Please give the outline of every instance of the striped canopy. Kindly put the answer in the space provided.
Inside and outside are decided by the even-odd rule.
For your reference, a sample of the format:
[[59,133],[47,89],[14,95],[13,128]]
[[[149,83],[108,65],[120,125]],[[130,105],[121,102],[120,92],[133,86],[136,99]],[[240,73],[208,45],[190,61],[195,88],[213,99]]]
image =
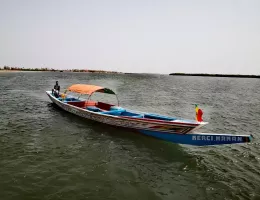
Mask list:
[[66,90],[69,91],[82,94],[86,94],[90,95],[95,92],[98,92],[110,94],[116,94],[110,89],[99,86],[93,85],[79,84],[75,84],[73,85],[72,85]]

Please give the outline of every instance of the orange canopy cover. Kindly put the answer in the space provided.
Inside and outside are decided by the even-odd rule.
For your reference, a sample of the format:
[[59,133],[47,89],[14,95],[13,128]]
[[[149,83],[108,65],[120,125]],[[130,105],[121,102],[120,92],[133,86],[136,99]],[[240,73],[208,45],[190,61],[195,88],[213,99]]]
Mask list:
[[79,84],[75,84],[71,86],[66,90],[73,92],[74,92],[82,94],[86,94],[90,95],[95,92],[100,91],[98,92],[103,92],[101,91],[105,88],[99,86],[91,85]]

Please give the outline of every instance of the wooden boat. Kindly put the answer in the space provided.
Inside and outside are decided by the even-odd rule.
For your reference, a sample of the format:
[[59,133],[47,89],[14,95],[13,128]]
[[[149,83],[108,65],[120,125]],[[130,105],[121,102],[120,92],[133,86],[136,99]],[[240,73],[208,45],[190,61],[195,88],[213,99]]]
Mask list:
[[[57,96],[51,91],[46,91],[47,94],[52,102],[64,110],[84,118],[119,127],[128,128],[135,130],[145,135],[176,143],[201,146],[208,145],[216,145],[238,143],[244,143],[251,142],[253,136],[249,135],[219,134],[213,133],[196,133],[193,131],[197,130],[207,124],[207,122],[166,116],[158,114],[134,111],[120,107],[117,96],[111,89],[93,85],[75,84],[68,88],[65,92]],[[91,95],[96,92],[116,95],[117,105],[96,101],[91,100]],[[79,94],[78,98],[74,96],[68,96],[67,91]],[[81,95],[88,95],[87,100],[80,97]]]

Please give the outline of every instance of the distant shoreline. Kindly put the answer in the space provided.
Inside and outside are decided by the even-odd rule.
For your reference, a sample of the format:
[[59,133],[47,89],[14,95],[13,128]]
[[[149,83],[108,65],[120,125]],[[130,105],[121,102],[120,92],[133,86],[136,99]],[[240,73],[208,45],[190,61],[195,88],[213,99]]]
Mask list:
[[231,74],[202,74],[198,73],[196,74],[184,73],[172,73],[168,75],[177,76],[194,76],[209,77],[227,77],[242,78],[260,78],[260,75],[247,75]]
[[0,68],[0,73],[9,72],[73,72],[90,73],[101,73],[118,74],[124,74],[121,72],[112,71],[98,70],[92,70],[78,69],[74,69],[60,70],[56,69],[40,68],[26,68],[28,69],[23,68],[19,68],[13,67],[15,68],[7,67],[3,67],[5,68]]
[[17,72],[17,70],[4,70],[0,69],[0,73],[3,72],[1,73],[8,72]]

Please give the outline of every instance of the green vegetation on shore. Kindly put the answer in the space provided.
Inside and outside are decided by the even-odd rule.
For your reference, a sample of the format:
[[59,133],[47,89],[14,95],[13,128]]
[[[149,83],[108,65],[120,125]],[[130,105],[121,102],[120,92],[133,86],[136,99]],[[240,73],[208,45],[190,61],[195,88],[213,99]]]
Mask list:
[[123,73],[121,72],[111,71],[99,70],[95,70],[79,69],[68,69],[64,70],[45,68],[25,68],[15,67],[3,66],[5,67],[0,67],[0,72],[1,70],[10,71],[42,71],[49,72],[47,71],[52,72],[81,72],[98,73]]
[[231,74],[207,74],[199,73],[195,74],[185,73],[172,73],[168,75],[179,76],[196,76],[211,77],[228,77],[243,78],[260,78],[260,75],[247,75]]

